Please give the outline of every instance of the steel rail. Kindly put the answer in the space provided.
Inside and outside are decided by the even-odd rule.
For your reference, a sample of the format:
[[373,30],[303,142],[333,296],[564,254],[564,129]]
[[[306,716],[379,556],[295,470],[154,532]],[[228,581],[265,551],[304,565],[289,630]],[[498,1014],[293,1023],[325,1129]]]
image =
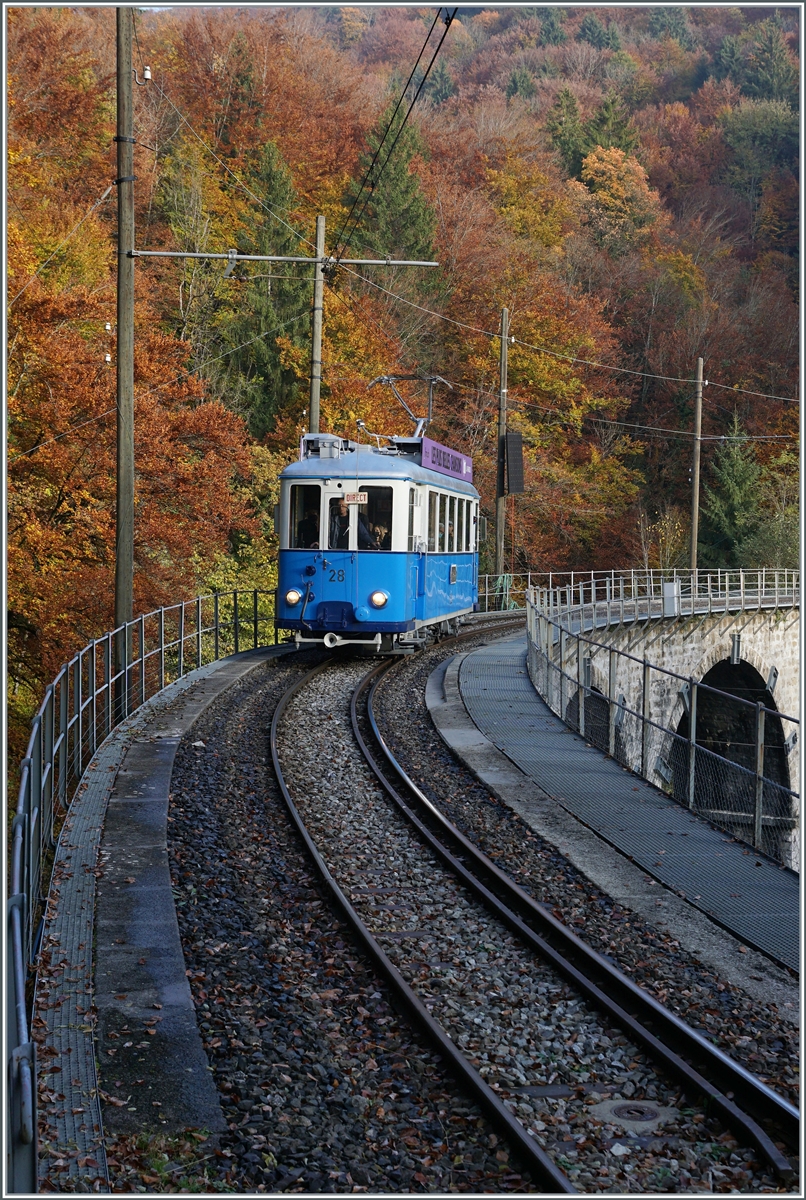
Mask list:
[[277,749],[277,732],[280,720],[290,700],[312,680],[333,664],[331,658],[307,673],[283,694],[273,714],[270,737],[272,763],[284,801],[309,853],[327,886],[336,904],[378,972],[386,979],[398,1004],[411,1023],[423,1033],[474,1098],[496,1129],[519,1154],[535,1177],[535,1184],[554,1193],[578,1194],[571,1182],[529,1134],[525,1128],[503,1103],[456,1046],[408,984],[370,932],[334,878],[311,837],[294,803],[284,779]]
[[[368,763],[382,786],[440,857],[505,923],[638,1041],[676,1077],[705,1097],[707,1106],[760,1150],[778,1176],[788,1184],[796,1178],[796,1171],[758,1122],[770,1120],[785,1143],[796,1149],[799,1144],[799,1110],[691,1028],[611,964],[529,896],[446,818],[405,773],[382,738],[372,707],[376,687],[392,665],[381,664],[358,686],[351,703],[354,731]],[[382,752],[400,781],[458,854],[472,863],[472,871],[432,833],[400,796],[381,771],[358,728],[357,702],[367,688],[367,719]],[[720,1081],[722,1091],[709,1081],[708,1075]],[[707,1074],[703,1075],[687,1059],[692,1060]],[[744,1109],[733,1101],[738,1097]]]

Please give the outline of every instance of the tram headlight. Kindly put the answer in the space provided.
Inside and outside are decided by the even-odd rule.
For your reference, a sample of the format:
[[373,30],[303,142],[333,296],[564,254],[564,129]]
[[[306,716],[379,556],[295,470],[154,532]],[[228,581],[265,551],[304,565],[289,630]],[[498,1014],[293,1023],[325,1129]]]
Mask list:
[[298,590],[292,588],[287,591],[285,595],[285,602],[292,607],[300,603],[303,594]]
[[374,607],[379,609],[384,607],[387,603],[389,598],[388,594],[383,591],[377,590],[372,593],[369,598],[371,603]]

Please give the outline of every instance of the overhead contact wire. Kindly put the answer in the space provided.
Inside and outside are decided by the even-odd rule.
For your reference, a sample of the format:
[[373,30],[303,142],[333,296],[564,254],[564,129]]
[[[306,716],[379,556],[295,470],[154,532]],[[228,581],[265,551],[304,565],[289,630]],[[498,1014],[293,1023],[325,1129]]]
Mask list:
[[[344,248],[341,252],[342,256],[347,247],[351,239],[357,230],[372,193],[377,185],[406,126],[407,121],[426,82],[429,74],[437,57],[457,11],[455,8],[453,13],[446,18],[446,27],[435,50],[430,62],[419,85],[398,131],[396,135],[393,143],[369,191],[359,214],[355,221],[353,229],[349,237],[345,239]],[[426,46],[434,27],[433,25],[426,41]],[[336,255],[336,263],[340,262],[340,255]],[[434,24],[435,25],[439,15],[438,11]],[[403,94],[405,97],[405,89]],[[408,89],[408,82],[406,86]]]
[[[400,96],[362,182],[349,213],[343,223],[335,240],[336,251],[341,244],[343,234],[347,228],[364,189],[371,178],[372,173],[387,137],[392,128],[396,116],[404,100],[415,73],[438,21],[441,9],[438,9],[436,16]],[[344,246],[345,251],[350,240],[348,238]],[[372,184],[373,189],[376,184]]]

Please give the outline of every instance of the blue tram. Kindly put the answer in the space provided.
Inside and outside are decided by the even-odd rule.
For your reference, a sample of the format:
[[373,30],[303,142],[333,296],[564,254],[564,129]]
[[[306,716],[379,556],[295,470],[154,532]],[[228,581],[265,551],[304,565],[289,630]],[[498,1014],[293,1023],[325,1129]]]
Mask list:
[[429,627],[446,625],[477,608],[479,495],[472,483],[472,460],[425,437],[389,437],[385,446],[359,443],[331,434],[309,434],[302,437],[300,459],[282,471],[277,521],[280,544],[276,626],[295,631],[296,643],[319,642],[330,648],[346,644],[370,644],[380,651],[403,650],[425,641]]

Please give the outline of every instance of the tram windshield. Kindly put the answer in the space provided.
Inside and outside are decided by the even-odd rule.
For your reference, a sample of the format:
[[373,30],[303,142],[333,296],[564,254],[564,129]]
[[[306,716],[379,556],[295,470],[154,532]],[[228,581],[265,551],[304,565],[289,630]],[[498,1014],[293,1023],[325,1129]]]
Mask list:
[[290,491],[290,518],[289,545],[292,548],[318,549],[320,542],[320,523],[321,489],[319,485],[292,485]]

